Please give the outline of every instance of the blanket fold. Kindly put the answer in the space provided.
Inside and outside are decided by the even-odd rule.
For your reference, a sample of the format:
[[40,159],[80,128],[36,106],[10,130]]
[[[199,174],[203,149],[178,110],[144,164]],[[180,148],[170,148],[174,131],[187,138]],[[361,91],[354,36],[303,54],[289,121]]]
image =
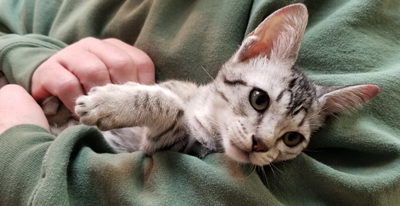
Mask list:
[[[0,135],[0,151],[13,153],[14,149],[30,150],[18,156],[7,155],[7,160],[0,160],[0,204],[14,205],[27,203],[30,197],[50,197],[41,199],[31,199],[31,203],[44,204],[48,201],[55,204],[60,200],[59,205],[129,205],[336,205],[398,205],[400,201],[400,96],[398,90],[400,79],[400,2],[396,0],[375,0],[295,1],[284,0],[222,1],[205,0],[199,1],[170,0],[156,1],[64,1],[43,6],[43,1],[18,1],[0,0],[0,54],[6,54],[2,48],[11,48],[10,43],[17,41],[29,33],[54,39],[54,47],[46,55],[63,48],[63,42],[69,44],[87,36],[102,38],[115,37],[136,46],[148,53],[156,65],[158,80],[175,79],[195,81],[199,83],[209,82],[210,78],[204,70],[215,76],[221,64],[227,60],[238,47],[243,38],[273,11],[293,2],[304,2],[309,11],[309,22],[299,54],[297,63],[316,83],[324,85],[347,85],[365,83],[372,83],[380,86],[381,92],[377,97],[362,107],[328,119],[327,124],[314,135],[308,148],[296,159],[259,168],[250,167],[232,163],[222,154],[211,154],[202,159],[167,151],[159,152],[149,158],[139,152],[130,154],[113,154],[99,134],[85,127],[74,127],[61,134],[65,141],[54,140],[38,128],[23,126],[10,130]],[[23,58],[16,54],[11,57],[1,55],[0,68],[9,78],[29,88],[30,74],[36,69],[24,60],[13,64],[12,58]],[[23,163],[29,161],[42,165],[42,159],[52,151],[54,160],[44,168]],[[42,170],[56,171],[44,187],[36,187],[42,179]],[[17,19],[4,21],[11,15],[9,8],[19,12]],[[33,54],[26,58],[37,64],[44,60],[43,56],[36,58]],[[16,187],[6,174],[12,174],[14,179],[23,178]],[[35,144],[29,141],[29,135],[40,137]],[[79,134],[88,141],[74,141]],[[66,170],[62,172],[54,168],[61,164]],[[55,18],[44,20],[43,13]],[[5,197],[4,192],[14,195]],[[64,149],[72,144],[71,150]],[[20,47],[24,52],[30,49]],[[66,154],[55,155],[58,151]]]

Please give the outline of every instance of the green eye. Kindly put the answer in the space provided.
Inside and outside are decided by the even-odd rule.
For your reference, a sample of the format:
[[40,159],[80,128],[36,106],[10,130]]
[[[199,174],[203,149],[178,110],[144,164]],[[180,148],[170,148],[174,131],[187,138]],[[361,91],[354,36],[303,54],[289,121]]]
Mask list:
[[270,99],[267,93],[259,89],[253,89],[250,93],[250,95],[249,100],[251,105],[255,110],[259,111],[263,111],[267,109],[269,105],[270,101]]
[[300,134],[296,132],[287,132],[282,138],[284,143],[289,147],[294,147],[301,143],[304,139],[303,135]]

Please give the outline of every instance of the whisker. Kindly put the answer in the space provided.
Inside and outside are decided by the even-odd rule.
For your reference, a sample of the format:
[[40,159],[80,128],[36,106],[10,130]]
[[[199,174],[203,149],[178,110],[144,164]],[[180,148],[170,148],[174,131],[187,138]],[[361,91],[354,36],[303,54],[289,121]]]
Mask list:
[[270,167],[273,174],[273,176],[275,176],[275,172],[272,166],[272,164],[268,164],[269,168]]
[[284,173],[280,170],[279,170],[277,166],[275,166],[272,162],[270,165],[275,168],[275,169],[281,173]]
[[251,165],[251,173],[244,178],[246,179],[250,178],[251,175],[254,174],[255,170],[256,172],[256,166],[252,164]]
[[264,169],[264,167],[260,166],[256,166],[256,168],[258,168],[262,176],[263,177],[260,177],[262,181],[267,183],[267,187],[270,188],[268,180],[266,173]]
[[202,71],[206,71],[205,72],[213,81],[214,79],[209,73],[203,66],[202,66],[200,67],[204,70]]
[[[247,179],[251,177],[254,173],[256,170],[256,166],[252,164],[250,164],[250,168],[250,173],[248,174],[244,174],[244,175],[243,179]],[[249,164],[246,163],[236,162],[236,166],[241,168],[246,167],[248,167],[249,165]]]
[[307,149],[304,149],[305,152],[315,152],[315,153],[319,152],[323,152],[326,150],[321,150],[323,149],[319,150]]
[[279,162],[279,164],[289,165],[290,164],[286,161],[283,161]]

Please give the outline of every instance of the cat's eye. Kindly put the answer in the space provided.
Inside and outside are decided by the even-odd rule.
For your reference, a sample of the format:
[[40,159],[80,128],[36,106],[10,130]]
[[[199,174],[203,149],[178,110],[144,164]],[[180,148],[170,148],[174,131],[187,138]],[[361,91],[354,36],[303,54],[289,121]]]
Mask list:
[[259,111],[263,111],[267,109],[269,105],[270,101],[270,99],[268,95],[265,91],[258,89],[253,89],[250,93],[249,100],[251,105],[255,110]]
[[294,147],[301,143],[304,139],[303,135],[300,134],[296,132],[287,132],[282,138],[284,143],[289,147]]

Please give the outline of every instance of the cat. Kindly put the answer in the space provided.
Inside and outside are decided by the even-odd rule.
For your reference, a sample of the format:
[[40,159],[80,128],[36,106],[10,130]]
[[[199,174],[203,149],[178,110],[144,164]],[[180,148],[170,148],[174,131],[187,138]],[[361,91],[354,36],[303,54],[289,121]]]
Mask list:
[[308,78],[295,64],[308,20],[308,14],[306,6],[302,4],[292,4],[276,11],[269,16],[251,33],[243,41],[236,53],[223,65],[213,81],[205,85],[197,85],[193,83],[173,80],[153,85],[142,85],[133,81],[121,85],[109,84],[92,88],[88,94],[80,97],[76,101],[75,111],[83,124],[97,126],[103,133],[107,141],[120,152],[131,152],[140,150],[149,155],[161,150],[171,150],[203,157],[212,152],[222,152],[237,162],[263,166],[272,163],[292,159],[299,155],[308,144],[312,133],[322,126],[327,116],[358,105],[375,97],[381,91],[377,85],[369,84],[346,86],[324,86],[318,85]]

